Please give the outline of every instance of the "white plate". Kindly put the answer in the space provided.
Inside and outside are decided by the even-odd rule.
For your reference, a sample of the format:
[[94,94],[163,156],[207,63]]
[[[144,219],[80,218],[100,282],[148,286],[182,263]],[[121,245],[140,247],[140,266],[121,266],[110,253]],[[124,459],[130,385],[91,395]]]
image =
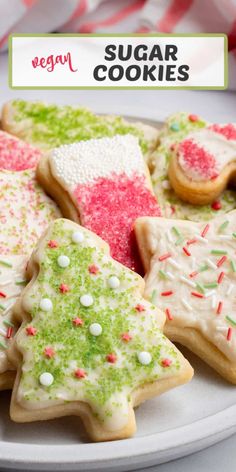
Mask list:
[[195,376],[192,382],[169,392],[160,397],[147,402],[136,410],[137,428],[137,433],[135,437],[128,440],[94,444],[88,442],[79,419],[75,417],[68,417],[56,420],[20,425],[11,422],[8,415],[10,395],[3,391],[0,395],[0,467],[28,470],[58,470],[114,471],[127,471],[158,464],[199,450],[229,436],[236,431],[236,388],[228,384],[209,368],[185,350],[187,357],[195,369]]

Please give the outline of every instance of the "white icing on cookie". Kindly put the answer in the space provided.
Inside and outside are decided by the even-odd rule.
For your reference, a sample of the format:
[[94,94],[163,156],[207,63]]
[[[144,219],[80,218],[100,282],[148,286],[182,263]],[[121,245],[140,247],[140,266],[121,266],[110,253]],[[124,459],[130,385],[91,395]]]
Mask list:
[[[214,220],[207,225],[179,220],[175,221],[156,218],[145,218],[145,228],[148,248],[155,247],[150,264],[150,270],[146,277],[146,296],[152,299],[166,314],[167,320],[172,326],[183,327],[191,327],[197,329],[229,359],[236,362],[236,300],[235,296],[236,280],[236,210],[222,217]],[[170,266],[175,280],[170,280],[168,273]],[[196,235],[206,238],[207,243],[203,244]],[[173,241],[169,240],[167,236],[168,231],[172,233]],[[221,234],[230,236],[224,240],[220,239]]]

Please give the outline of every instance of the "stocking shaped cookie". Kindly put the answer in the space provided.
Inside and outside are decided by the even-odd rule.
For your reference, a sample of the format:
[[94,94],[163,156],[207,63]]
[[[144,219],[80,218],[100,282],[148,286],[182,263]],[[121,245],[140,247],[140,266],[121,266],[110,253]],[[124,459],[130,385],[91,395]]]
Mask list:
[[[170,116],[161,130],[159,136],[159,144],[151,159],[151,175],[154,192],[161,208],[162,215],[168,218],[185,219],[196,221],[208,220],[235,209],[236,193],[233,189],[226,189],[226,181],[229,175],[233,175],[231,165],[225,167],[225,171],[214,180],[220,168],[216,171],[217,166],[212,166],[216,159],[222,167],[230,154],[235,153],[235,138],[232,139],[235,133],[233,125],[212,125],[197,115],[184,113],[177,113]],[[195,175],[196,168],[209,172],[212,168],[213,173],[208,173],[213,179],[197,183],[195,188],[195,181],[191,181],[193,185],[193,189],[186,175],[182,175],[182,168],[187,169]],[[201,151],[196,154],[196,149],[199,149],[198,145],[189,146],[189,137],[198,136],[201,143],[200,148],[204,148],[205,154]],[[203,194],[201,184],[209,185],[209,189]],[[191,205],[188,201],[194,203],[208,203],[203,206]],[[212,186],[214,190],[217,185],[217,190],[213,195]],[[222,194],[217,198],[218,192],[223,190]],[[206,199],[208,191],[211,199]],[[209,157],[209,154],[215,156],[215,152],[218,157]],[[182,146],[186,139],[186,145]]]
[[52,195],[62,209],[63,215],[75,221],[80,221],[82,225],[93,231],[109,243],[112,257],[132,269],[141,272],[140,261],[133,230],[133,223],[137,217],[146,215],[153,216],[160,216],[160,210],[152,191],[148,171],[144,162],[137,138],[130,135],[122,136],[118,135],[112,138],[105,138],[87,141],[57,148],[40,161],[37,171],[38,179],[47,192]]
[[0,130],[0,389],[7,388],[11,386],[14,375],[13,368],[7,360],[7,347],[16,329],[11,320],[12,314],[12,307],[25,282],[25,269],[28,258],[37,240],[49,223],[60,214],[57,207],[46,195],[35,179],[35,168],[41,155],[38,150],[18,139]]
[[174,147],[172,156],[170,161],[169,172],[170,182],[176,193],[180,198],[194,204],[205,204],[210,203],[218,197],[222,191],[226,188],[229,181],[236,181],[236,125],[231,124],[221,125],[214,124],[204,129],[190,133],[187,137]]
[[86,108],[67,106],[59,106],[42,102],[32,102],[21,100],[14,100],[9,102],[3,107],[2,116],[2,123],[3,129],[21,138],[42,150],[48,150],[65,144],[69,144],[80,141],[96,138],[113,136],[117,134],[122,135],[129,133],[137,137],[145,157],[148,159],[150,153],[156,145],[158,134],[157,129],[141,122],[135,122],[127,121],[121,117],[117,116],[108,116],[96,115]]
[[205,224],[157,218],[142,218],[137,220],[135,227],[136,234],[140,250],[146,270],[146,284],[145,295],[154,303],[166,312],[167,322],[165,328],[165,333],[171,340],[180,342],[198,355],[229,381],[236,384],[236,300],[235,296],[236,280],[236,210]]
[[165,315],[142,297],[144,286],[143,279],[111,258],[107,244],[93,233],[68,220],[59,219],[52,223],[38,245],[28,265],[28,276],[32,279],[24,290],[15,308],[16,321],[21,321],[22,325],[17,334],[11,354],[12,360],[19,367],[13,393],[11,407],[11,418],[19,423],[47,419],[71,414],[80,415],[89,434],[93,440],[107,440],[128,437],[134,433],[135,427],[134,407],[146,399],[159,394],[190,379],[192,375],[192,368],[177,349],[162,333]]

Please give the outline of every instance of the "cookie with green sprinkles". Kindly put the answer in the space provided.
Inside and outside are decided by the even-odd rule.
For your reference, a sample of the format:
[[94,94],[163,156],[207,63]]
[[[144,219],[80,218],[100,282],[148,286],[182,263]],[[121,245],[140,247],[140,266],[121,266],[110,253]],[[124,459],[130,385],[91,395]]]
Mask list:
[[[214,147],[219,149],[221,142],[226,141],[226,154],[228,157],[228,150],[233,148],[233,141],[235,144],[235,127],[232,125],[223,126],[217,125],[212,125],[204,119],[197,115],[181,112],[172,114],[166,121],[159,134],[159,144],[150,159],[151,174],[153,188],[161,209],[162,215],[167,218],[192,220],[198,222],[203,221],[207,221],[226,213],[236,208],[236,191],[229,188],[225,189],[224,184],[220,189],[221,194],[219,198],[205,204],[207,200],[201,200],[201,206],[183,201],[174,190],[169,177],[171,171],[172,183],[177,190],[177,184],[176,167],[169,170],[170,162],[172,162],[172,156],[177,153],[182,143],[185,143],[184,152],[187,148],[187,160],[185,157],[185,167],[191,168],[192,172],[199,172],[200,168],[206,171],[208,161],[208,171],[213,178],[212,182],[213,184],[216,174],[212,159],[208,160],[204,156],[200,164],[196,157],[196,147],[192,153],[193,147],[189,145],[189,136],[202,136],[206,144],[206,134],[209,142],[209,134],[214,136],[218,144]],[[190,201],[190,195],[185,192],[184,196]],[[203,197],[201,190],[198,193],[199,198]],[[227,136],[226,138],[222,135],[223,131]],[[210,144],[212,148],[212,140]],[[183,191],[181,195],[183,199]],[[219,183],[219,176],[217,180]]]
[[96,441],[119,439],[130,437],[135,431],[135,418],[133,408],[145,400],[190,380],[193,373],[192,368],[175,346],[163,334],[164,314],[142,296],[145,284],[141,277],[111,258],[108,245],[93,233],[69,220],[60,219],[52,223],[38,245],[30,260],[27,271],[31,282],[27,285],[15,307],[15,321],[22,323],[10,352],[10,358],[18,370],[11,403],[11,416],[14,421],[27,422],[52,418],[71,414],[80,416],[90,437]]
[[208,223],[197,223],[188,221],[146,217],[136,220],[135,231],[142,258],[146,271],[146,281],[145,296],[166,313],[167,321],[163,332],[173,341],[179,342],[186,346],[206,362],[231,383],[236,384],[236,304],[235,300],[236,278],[236,209],[226,215],[214,219]]
[[131,122],[119,116],[97,115],[85,107],[61,106],[37,101],[33,102],[22,100],[12,100],[4,105],[2,113],[2,125],[3,129],[44,151],[63,145],[81,141],[103,137],[111,137],[117,135],[131,134],[139,138],[140,145],[146,160],[157,144],[158,132],[156,128],[141,122]]

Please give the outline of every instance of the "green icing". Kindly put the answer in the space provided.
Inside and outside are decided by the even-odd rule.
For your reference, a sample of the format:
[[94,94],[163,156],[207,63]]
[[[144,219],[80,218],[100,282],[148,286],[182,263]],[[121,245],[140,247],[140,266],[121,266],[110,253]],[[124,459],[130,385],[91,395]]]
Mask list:
[[145,139],[143,131],[139,129],[119,116],[98,116],[86,108],[67,106],[59,106],[52,104],[46,104],[42,102],[29,102],[22,100],[14,100],[12,104],[14,108],[14,119],[16,124],[24,119],[25,123],[24,129],[20,131],[20,136],[30,143],[36,145],[44,150],[79,141],[108,136],[109,137],[119,134],[123,135],[130,133],[138,137],[143,152],[147,153],[151,144]]
[[[140,385],[154,381],[167,375],[173,375],[181,367],[177,350],[165,337],[157,327],[155,306],[144,300],[139,292],[139,277],[134,273],[117,263],[100,249],[95,248],[91,235],[84,228],[85,241],[81,244],[72,243],[71,235],[76,226],[62,220],[58,220],[54,223],[52,231],[45,244],[37,279],[27,293],[27,299],[32,305],[30,312],[33,321],[27,325],[37,329],[36,336],[27,336],[25,326],[17,338],[17,344],[23,355],[24,360],[20,387],[24,401],[34,402],[58,401],[60,391],[65,393],[64,401],[83,400],[89,402],[95,414],[103,421],[104,415],[99,414],[102,406],[106,411],[105,416],[111,416],[113,409],[120,407],[116,404],[117,395],[122,394],[128,400],[131,392]],[[39,376],[44,372],[50,372],[55,379],[51,387],[42,387],[39,382]],[[41,298],[50,298],[53,304],[53,311],[44,313],[38,309]],[[148,351],[152,357],[151,363],[145,367],[138,361],[137,354],[141,351]],[[95,303],[87,309],[80,304],[80,296],[87,293],[92,295]],[[116,291],[108,287],[107,280],[112,275],[116,275],[120,281],[120,288]],[[102,334],[97,337],[91,335],[88,328],[94,321],[102,326]],[[70,266],[64,269],[58,266],[57,259],[62,253],[70,257]],[[74,372],[76,368],[84,369],[88,375],[82,379],[75,379]],[[44,354],[45,347],[52,347],[56,354],[51,359],[47,359]],[[117,362],[113,364],[107,363],[106,356],[111,353],[117,354]],[[88,267],[95,264],[100,269],[96,276],[89,273]],[[164,357],[172,360],[171,366],[165,369],[160,362]],[[56,248],[52,249],[47,246],[48,239],[56,240],[60,245]],[[69,286],[69,292],[62,294],[59,289],[61,282]],[[121,339],[122,333],[130,333],[133,337],[128,343]],[[85,323],[81,326],[76,326],[71,322],[77,316]],[[145,304],[145,312],[138,312],[135,308],[137,304]]]
[[232,190],[225,190],[220,197],[220,201],[222,206],[221,210],[216,211],[210,207],[212,205],[197,206],[189,204],[178,198],[172,188],[165,188],[162,182],[169,182],[168,175],[168,167],[171,154],[170,146],[183,140],[189,133],[208,126],[207,122],[200,118],[194,122],[190,121],[186,112],[171,114],[159,135],[159,146],[153,154],[151,158],[151,167],[153,168],[152,179],[153,187],[162,211],[162,216],[170,218],[185,219],[195,221],[207,221],[215,217],[230,211],[236,208],[236,192]]

